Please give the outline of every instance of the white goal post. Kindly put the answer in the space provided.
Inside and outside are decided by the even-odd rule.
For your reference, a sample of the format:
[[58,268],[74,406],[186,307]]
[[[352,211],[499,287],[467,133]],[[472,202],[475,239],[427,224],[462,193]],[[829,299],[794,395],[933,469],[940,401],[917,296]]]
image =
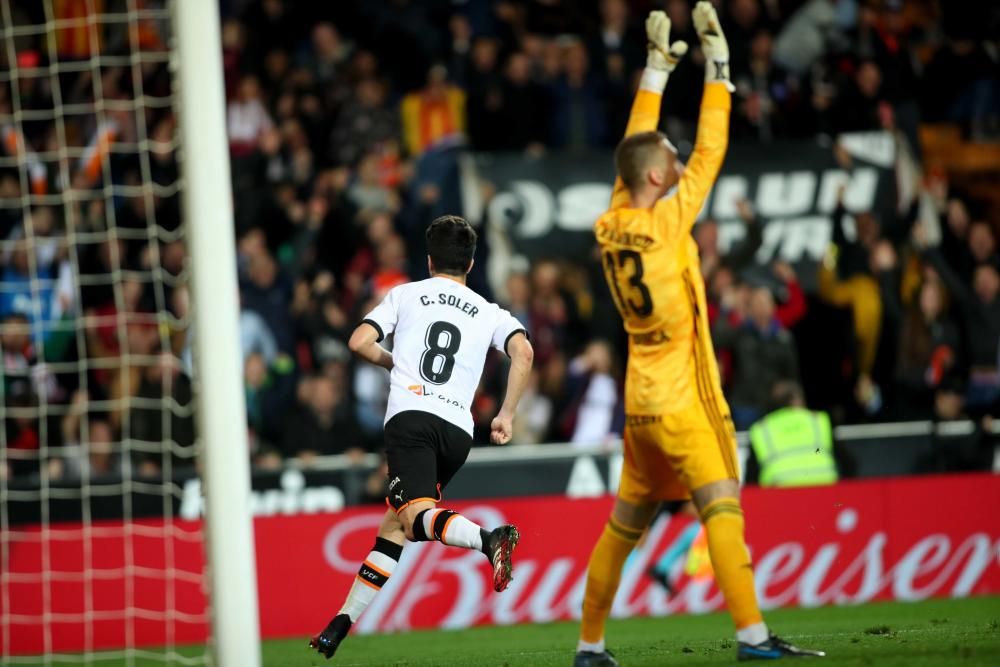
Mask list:
[[184,209],[189,241],[195,332],[195,376],[200,385],[198,409],[206,501],[206,526],[210,573],[213,652],[220,667],[257,667],[261,664],[252,519],[249,505],[250,489],[246,416],[239,345],[235,240],[226,123],[219,9],[215,0],[174,0],[175,46],[178,58],[177,86]]

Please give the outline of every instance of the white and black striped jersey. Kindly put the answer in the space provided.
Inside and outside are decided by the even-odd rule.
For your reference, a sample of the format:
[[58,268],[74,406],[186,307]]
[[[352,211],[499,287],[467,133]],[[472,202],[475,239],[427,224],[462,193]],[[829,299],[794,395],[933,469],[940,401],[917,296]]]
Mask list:
[[390,388],[385,422],[401,411],[416,410],[433,413],[472,434],[473,422],[470,407],[481,377],[487,353],[490,347],[506,352],[507,342],[518,332],[526,333],[522,324],[506,310],[486,300],[466,286],[448,278],[433,277],[421,281],[404,284],[391,289],[383,300],[362,321],[378,329],[380,341],[390,334],[394,335],[392,354],[394,366],[390,376]]

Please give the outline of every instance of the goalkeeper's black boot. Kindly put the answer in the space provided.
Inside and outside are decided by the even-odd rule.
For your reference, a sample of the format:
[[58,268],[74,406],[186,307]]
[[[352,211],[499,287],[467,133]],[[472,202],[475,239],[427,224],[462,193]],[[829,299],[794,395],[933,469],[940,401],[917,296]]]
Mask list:
[[323,631],[311,638],[309,647],[315,649],[322,655],[329,659],[334,655],[340,644],[349,632],[352,626],[352,622],[347,614],[337,614],[330,622]]
[[738,644],[737,656],[739,661],[758,660],[771,660],[798,657],[825,657],[825,652],[816,650],[804,649],[799,648],[781,639],[772,633],[767,640],[758,644],[750,644],[742,642]]
[[618,667],[619,663],[608,650],[600,652],[578,651],[575,656],[573,667]]
[[512,554],[519,540],[519,533],[514,525],[503,525],[486,534],[484,530],[482,535],[483,543],[483,552],[489,559],[493,567],[493,582],[495,591],[500,592],[506,589],[512,579]]

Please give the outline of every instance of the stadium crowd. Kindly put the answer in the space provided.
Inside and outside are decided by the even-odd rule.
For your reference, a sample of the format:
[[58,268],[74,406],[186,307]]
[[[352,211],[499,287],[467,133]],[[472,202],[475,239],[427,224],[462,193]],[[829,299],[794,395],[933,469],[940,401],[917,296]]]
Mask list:
[[[688,2],[503,0],[294,3],[287,0],[224,0],[223,44],[240,279],[240,342],[254,462],[273,469],[287,459],[377,451],[388,385],[385,371],[353,362],[345,344],[355,324],[392,286],[426,276],[422,229],[439,213],[461,211],[458,159],[467,151],[610,152],[621,135],[646,48],[640,19],[650,7],[664,7],[673,21],[674,37],[695,45]],[[37,472],[41,442],[68,447],[43,462],[51,475],[110,474],[126,466],[150,475],[167,465],[185,465],[194,436],[191,414],[191,342],[198,335],[212,335],[210,322],[187,327],[186,255],[180,236],[175,121],[169,102],[170,80],[165,58],[49,75],[51,60],[85,62],[98,47],[57,30],[55,51],[42,33],[18,37],[15,63],[0,53],[0,123],[5,161],[0,164],[0,264],[6,476]],[[843,422],[921,418],[948,420],[996,413],[1000,396],[1000,289],[997,203],[970,198],[939,173],[921,179],[940,224],[879,210],[850,216],[838,206],[830,252],[808,282],[790,264],[776,263],[768,280],[746,278],[764,233],[749,201],[739,204],[747,233],[740,245],[720,254],[715,222],[706,219],[696,229],[720,364],[738,428],[746,428],[769,409],[778,382],[802,382],[810,402]],[[970,138],[997,140],[999,98],[996,13],[977,3],[829,0],[726,0],[719,3],[731,50],[735,91],[732,140],[764,142],[857,130],[891,130],[919,163],[918,122],[955,121]],[[488,280],[489,236],[483,232],[470,286],[501,302],[528,326],[536,349],[536,367],[515,428],[515,442],[604,443],[617,437],[622,423],[622,337],[599,267],[589,258],[546,257],[518,264],[500,284]],[[670,79],[664,128],[672,138],[692,138],[701,92],[700,55],[696,46]],[[105,53],[165,50],[163,25],[150,18],[131,31],[107,22],[101,46]],[[502,396],[503,358],[492,356],[473,408],[477,430],[487,429]],[[14,1],[15,22],[38,21],[36,3]],[[93,100],[121,100],[146,95],[141,111]],[[36,204],[28,194],[66,194],[63,205]],[[135,460],[123,461],[112,444],[128,438]],[[54,150],[60,140],[80,150],[73,161]],[[59,104],[92,108],[94,113],[62,115]],[[111,149],[149,138],[149,151]],[[112,198],[100,187],[122,186]]]

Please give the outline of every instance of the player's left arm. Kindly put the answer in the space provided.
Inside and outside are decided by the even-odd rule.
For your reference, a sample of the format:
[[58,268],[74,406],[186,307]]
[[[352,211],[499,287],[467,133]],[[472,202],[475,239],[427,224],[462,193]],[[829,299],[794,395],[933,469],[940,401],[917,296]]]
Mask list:
[[504,401],[498,414],[491,423],[491,441],[495,444],[506,444],[511,440],[513,420],[520,400],[529,381],[534,358],[533,347],[524,331],[520,330],[512,334],[506,342],[506,350],[511,360]]
[[393,361],[392,354],[378,343],[381,338],[380,330],[366,320],[360,324],[353,332],[348,344],[349,349],[357,356],[369,362],[380,366],[391,371],[393,367]]
[[[682,226],[677,231],[681,234],[689,233],[721,168],[728,145],[732,85],[729,78],[729,48],[716,12],[711,3],[703,0],[698,2],[692,14],[693,22],[698,33],[706,60],[705,82],[694,149],[691,157],[678,183],[677,193],[672,203],[680,208],[679,214],[672,217]],[[667,200],[660,200],[666,205]]]
[[[648,42],[647,64],[641,76],[639,88],[634,99],[625,133],[625,137],[644,132],[657,130],[659,122],[663,92],[670,74],[689,47],[686,42],[679,40],[670,45],[669,38],[671,23],[664,11],[652,11],[646,21],[646,30]],[[616,177],[611,202],[612,209],[628,205],[629,195],[620,177]]]

